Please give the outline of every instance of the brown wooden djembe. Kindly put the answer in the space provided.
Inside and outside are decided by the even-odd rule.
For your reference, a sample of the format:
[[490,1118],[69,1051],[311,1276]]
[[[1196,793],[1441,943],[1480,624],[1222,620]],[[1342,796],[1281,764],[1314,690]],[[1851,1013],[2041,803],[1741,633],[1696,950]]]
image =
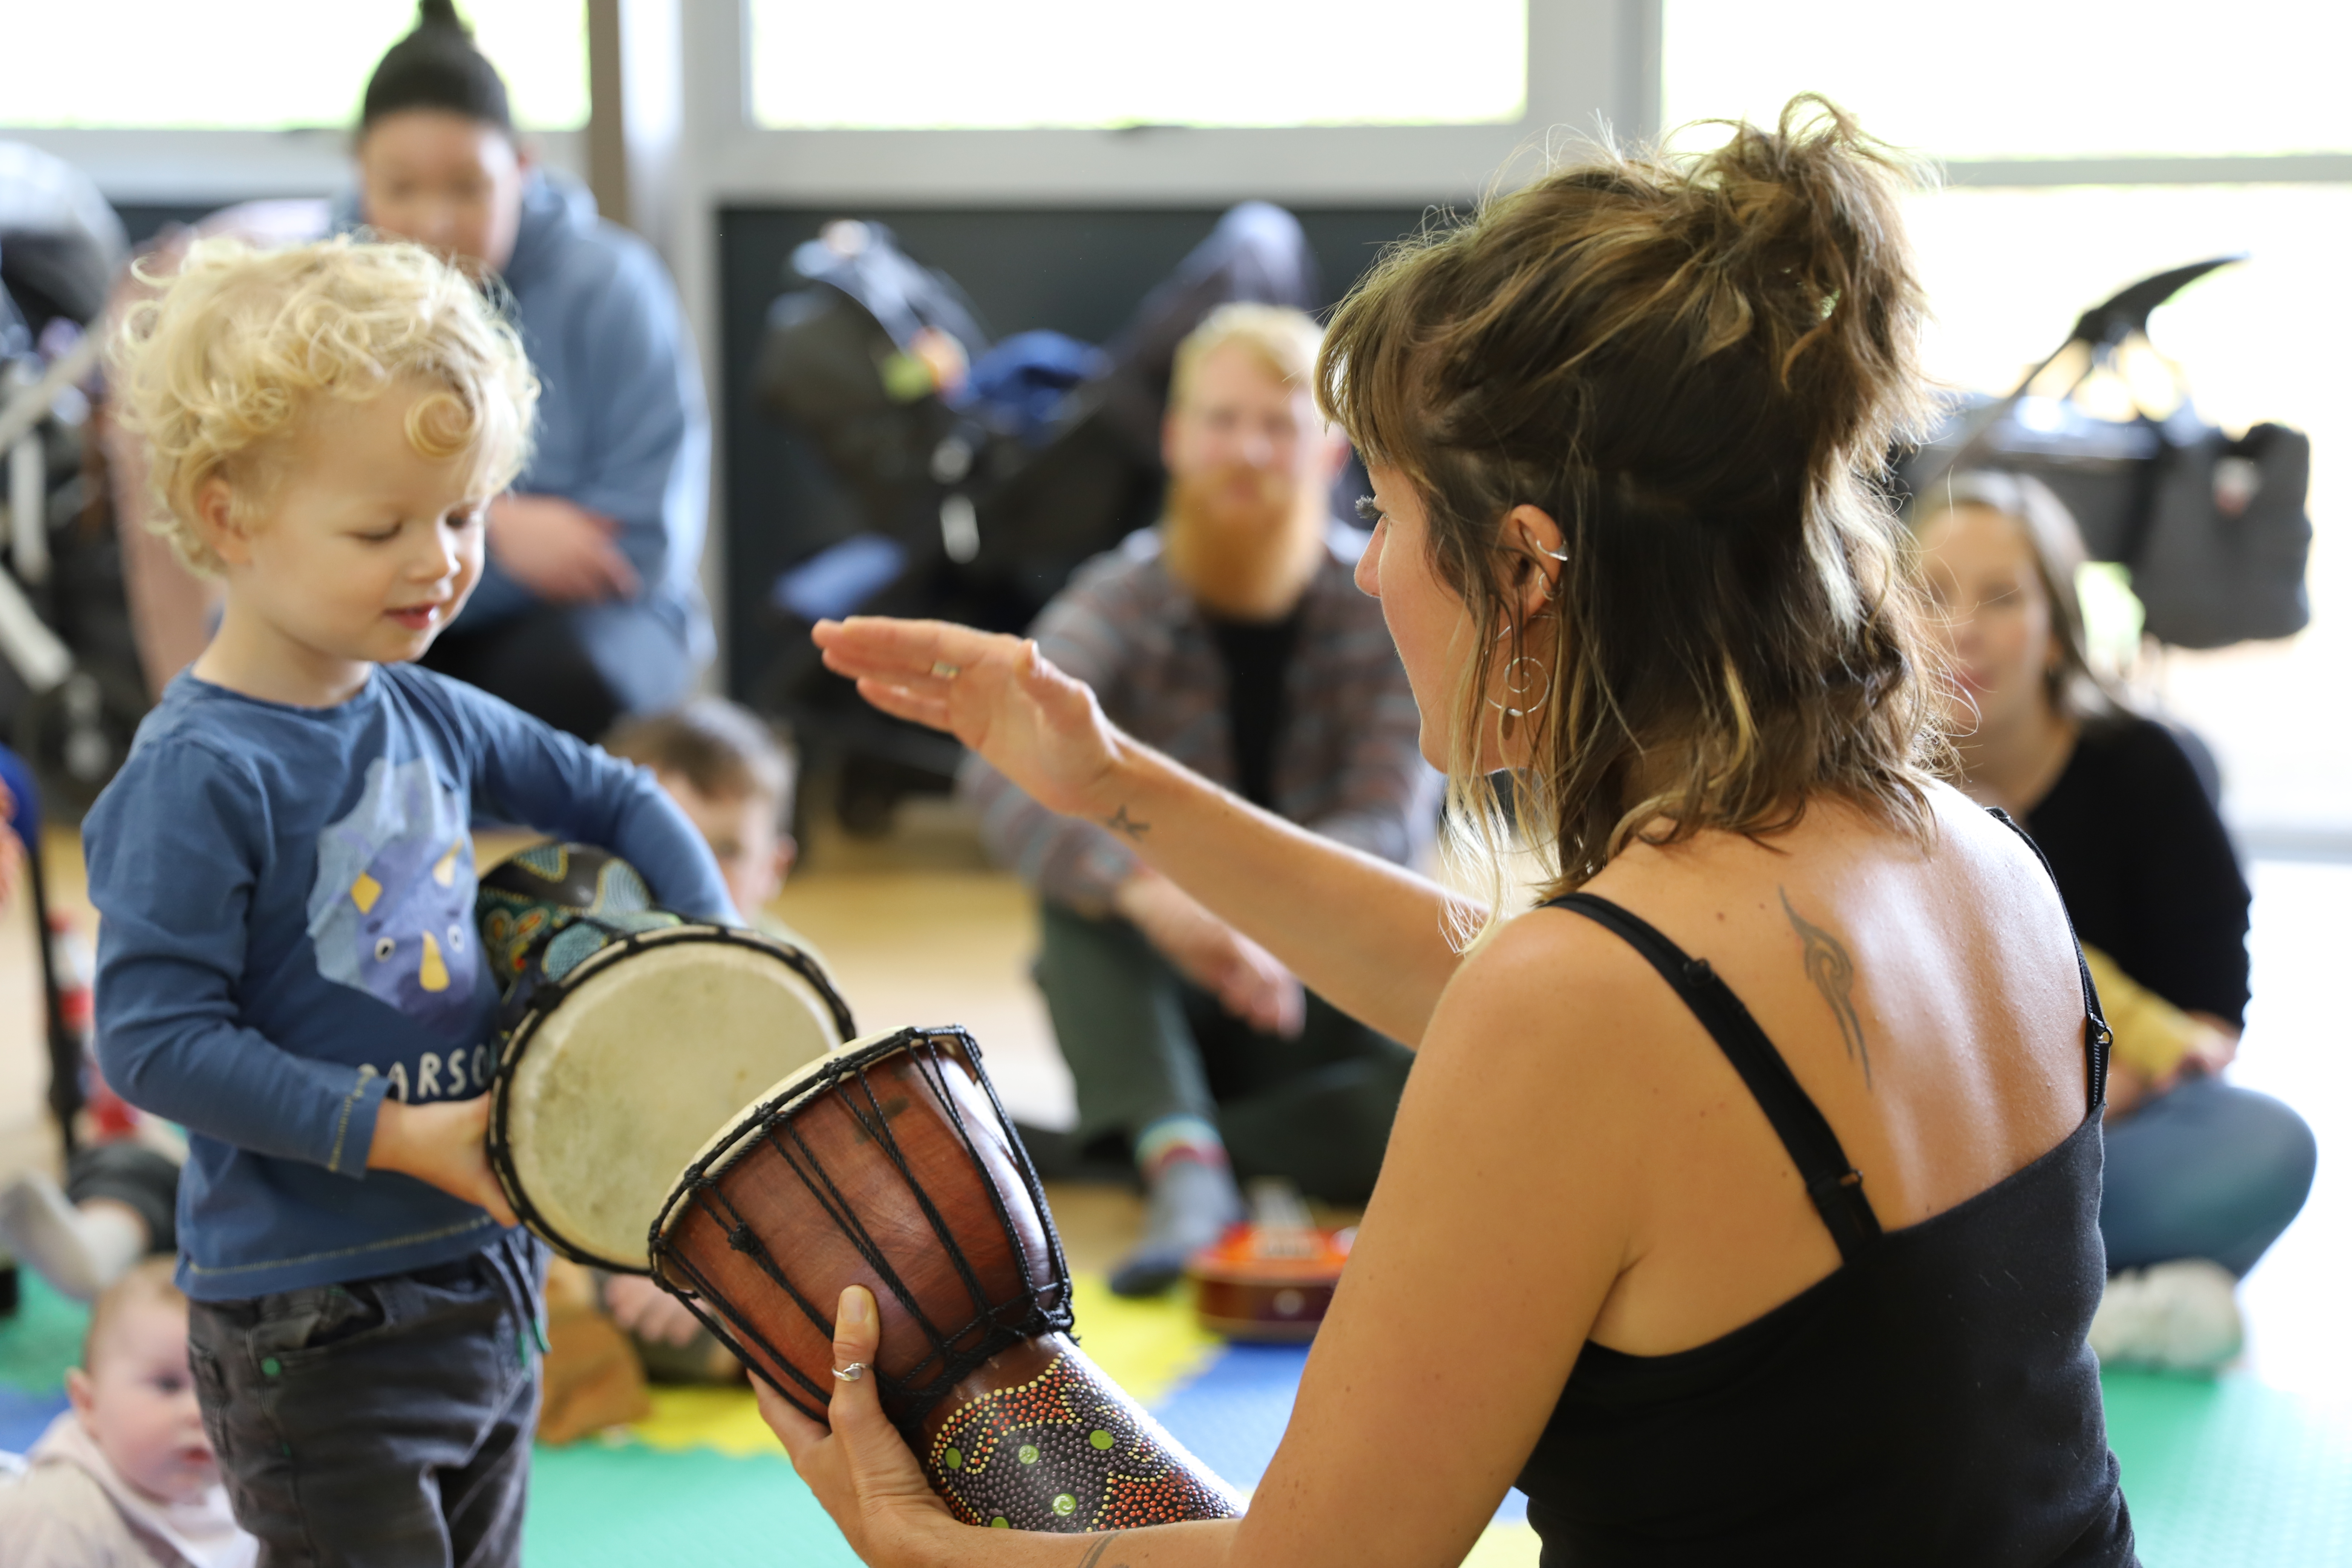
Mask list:
[[873,1291],[882,1323],[873,1377],[884,1409],[915,1448],[933,1489],[971,1523],[1056,1531],[1094,1531],[1239,1514],[1241,1502],[1074,1344],[1068,1270],[1036,1175],[983,1070],[976,1044],[960,1028],[903,1031],[854,1041],[783,1081],[719,1133],[686,1171],[652,1228],[653,1273],[798,1410],[822,1421],[834,1392],[833,1318],[840,1291],[856,1283]]

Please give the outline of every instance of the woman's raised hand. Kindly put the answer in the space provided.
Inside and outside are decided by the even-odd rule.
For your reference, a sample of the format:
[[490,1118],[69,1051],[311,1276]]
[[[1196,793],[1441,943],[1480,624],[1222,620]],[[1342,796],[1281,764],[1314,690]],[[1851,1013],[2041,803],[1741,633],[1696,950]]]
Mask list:
[[1090,688],[1056,669],[1031,640],[980,632],[953,623],[861,616],[818,623],[812,634],[828,668],[854,679],[862,697],[885,712],[951,733],[1041,805],[1065,815],[1100,816],[1110,807],[1103,798],[1126,741],[1104,717]]

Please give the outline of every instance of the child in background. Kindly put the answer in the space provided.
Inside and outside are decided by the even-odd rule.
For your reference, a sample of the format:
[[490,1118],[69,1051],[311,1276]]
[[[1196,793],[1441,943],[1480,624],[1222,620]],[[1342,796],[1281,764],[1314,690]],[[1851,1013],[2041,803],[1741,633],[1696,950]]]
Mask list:
[[159,1257],[136,1266],[99,1297],[88,1327],[81,1366],[66,1374],[71,1409],[58,1415],[28,1456],[29,1468],[19,1480],[0,1483],[0,1565],[20,1568],[246,1568],[256,1561],[257,1542],[236,1526],[202,1420],[189,1367],[187,1300],[171,1281],[172,1261]]
[[517,335],[467,277],[423,247],[336,240],[267,253],[204,241],[125,324],[112,385],[152,454],[150,481],[170,513],[159,525],[191,567],[226,584],[220,627],[194,666],[172,682],[84,826],[91,896],[101,915],[96,1004],[100,1068],[125,1100],[190,1130],[176,1222],[193,1373],[238,1521],[261,1539],[263,1563],[511,1563],[518,1559],[539,1374],[541,1247],[515,1224],[484,1152],[490,1035],[499,993],[473,934],[473,819],[484,816],[611,848],[639,869],[663,905],[702,919],[736,918],[708,848],[651,779],[481,693],[412,666],[463,607],[483,568],[482,513],[527,457],[537,390]]
[[[823,967],[822,956],[768,910],[796,860],[797,844],[790,831],[797,764],[786,741],[751,711],[720,698],[701,697],[662,713],[625,721],[603,742],[612,755],[643,765],[705,837],[737,906],[756,929],[798,948]],[[658,1381],[708,1381],[739,1377],[740,1367],[684,1306],[646,1278],[610,1275],[593,1282],[604,1308],[632,1339],[648,1375]]]
[[610,754],[650,768],[661,787],[694,823],[710,847],[738,908],[756,924],[796,946],[805,946],[766,912],[797,859],[797,843],[790,832],[797,768],[788,742],[751,710],[720,698],[701,696],[668,711],[622,721],[604,741]]

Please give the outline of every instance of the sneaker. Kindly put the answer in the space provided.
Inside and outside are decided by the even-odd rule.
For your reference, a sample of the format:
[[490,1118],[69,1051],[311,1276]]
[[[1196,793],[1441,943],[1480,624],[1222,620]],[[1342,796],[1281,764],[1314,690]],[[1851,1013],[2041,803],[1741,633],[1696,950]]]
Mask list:
[[2243,1348],[2243,1322],[2236,1300],[2237,1279],[2230,1271],[2209,1260],[2189,1258],[2118,1273],[2109,1279],[2088,1332],[2089,1344],[2105,1366],[2136,1367],[2205,1374],[2215,1373]]
[[1112,1273],[1108,1285],[1116,1295],[1132,1298],[1156,1296],[1178,1281],[1191,1255],[1214,1243],[1244,1213],[1241,1196],[1228,1164],[1182,1157],[1168,1160],[1150,1182],[1146,1237]]

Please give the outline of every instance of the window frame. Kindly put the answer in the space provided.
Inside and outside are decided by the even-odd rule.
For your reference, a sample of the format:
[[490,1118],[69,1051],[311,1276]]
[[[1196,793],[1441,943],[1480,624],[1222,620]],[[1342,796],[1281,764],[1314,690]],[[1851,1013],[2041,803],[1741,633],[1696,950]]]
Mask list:
[[1657,0],[1528,0],[1528,107],[1518,121],[1486,125],[992,130],[785,130],[751,121],[748,5],[687,2],[684,9],[687,103],[694,119],[698,180],[713,204],[858,200],[882,205],[941,202],[982,205],[1114,201],[1126,205],[1189,205],[1248,197],[1320,203],[1473,197],[1487,177],[1556,126],[1591,132],[1597,112],[1622,132],[1643,135],[1654,130]]
[[[32,145],[64,160],[89,175],[110,200],[119,204],[232,203],[262,198],[321,196],[337,193],[351,184],[351,131],[347,128],[305,128],[278,131],[101,128],[24,128],[0,123],[0,138]],[[588,131],[579,130],[520,132],[520,138],[545,163],[586,177]]]

